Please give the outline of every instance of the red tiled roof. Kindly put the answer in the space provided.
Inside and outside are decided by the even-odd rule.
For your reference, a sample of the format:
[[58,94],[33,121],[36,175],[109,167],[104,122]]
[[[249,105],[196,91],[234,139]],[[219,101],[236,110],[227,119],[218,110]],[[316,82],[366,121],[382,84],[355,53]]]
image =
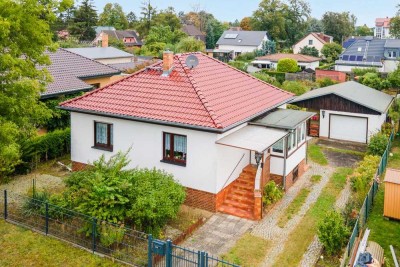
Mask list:
[[268,60],[273,62],[277,62],[281,59],[288,58],[293,59],[299,62],[313,62],[322,60],[320,58],[306,55],[298,54],[280,53],[276,53],[278,54],[271,54],[255,58],[258,60]]
[[377,18],[375,21],[376,27],[388,27],[390,26],[390,22],[391,18],[387,18],[389,17],[385,18]]
[[155,121],[218,129],[223,129],[259,115],[293,98],[292,94],[272,86],[215,59],[200,53],[195,53],[199,60],[199,65],[193,69],[189,69],[184,62],[189,54],[179,54],[174,56],[174,68],[169,76],[163,78],[161,69],[162,63],[157,63],[130,76],[107,86],[88,93],[80,97],[61,103],[62,107],[69,110],[103,113],[106,115],[127,116],[133,119],[147,119]]

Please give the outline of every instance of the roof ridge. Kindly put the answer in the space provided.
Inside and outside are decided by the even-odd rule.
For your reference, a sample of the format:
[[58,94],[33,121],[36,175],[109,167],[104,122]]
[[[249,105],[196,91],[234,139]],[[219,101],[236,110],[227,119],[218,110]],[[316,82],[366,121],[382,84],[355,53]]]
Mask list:
[[[74,52],[70,51],[65,48],[59,48],[60,50],[65,51],[72,54],[76,55],[84,59],[89,60],[98,64],[101,65],[105,66],[118,71],[121,73],[121,71],[115,68],[102,63],[89,58],[83,56]],[[76,76],[79,77],[81,76]]]
[[[182,62],[181,59],[183,55],[187,55],[186,54],[185,52],[184,54],[176,55],[177,58],[182,67],[182,68],[185,72],[193,88],[199,98],[200,101],[204,107],[207,112],[210,116],[212,120],[214,125],[218,128],[223,128],[223,127],[217,115],[214,110],[210,107],[206,98],[203,94],[201,90],[197,87],[196,82],[190,72],[185,71],[185,67]],[[199,53],[197,52],[196,52],[197,55]],[[196,53],[191,53],[191,54],[195,54]]]

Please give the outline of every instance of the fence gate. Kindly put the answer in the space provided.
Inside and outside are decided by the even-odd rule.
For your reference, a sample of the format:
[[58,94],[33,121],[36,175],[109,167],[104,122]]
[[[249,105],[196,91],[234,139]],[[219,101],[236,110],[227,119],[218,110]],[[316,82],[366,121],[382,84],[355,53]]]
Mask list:
[[172,244],[171,240],[164,241],[156,239],[152,239],[150,234],[148,241],[149,248],[148,251],[148,266],[151,267],[209,267],[213,266],[224,267],[241,267],[236,265],[214,257],[203,251],[198,251],[189,249]]

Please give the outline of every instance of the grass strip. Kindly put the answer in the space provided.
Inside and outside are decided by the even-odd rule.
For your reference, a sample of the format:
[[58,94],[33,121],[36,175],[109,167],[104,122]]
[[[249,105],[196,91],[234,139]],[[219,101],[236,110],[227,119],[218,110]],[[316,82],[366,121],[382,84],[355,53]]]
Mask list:
[[346,154],[356,155],[362,157],[363,157],[367,154],[364,152],[356,151],[344,149],[335,148],[331,147],[323,147],[324,150],[328,150],[334,152]]
[[310,189],[306,188],[302,188],[297,195],[282,214],[281,215],[278,221],[278,225],[279,227],[283,228],[292,217],[298,213],[306,200],[310,192]]
[[322,176],[320,175],[312,175],[310,180],[312,184],[315,184],[320,182],[322,178]]
[[124,265],[114,263],[110,260],[97,256],[78,248],[76,248],[68,244],[50,237],[47,237],[27,229],[13,225],[0,219],[0,266],[69,266],[73,267],[78,266],[122,266]]
[[230,249],[230,251],[222,256],[223,259],[232,263],[242,266],[258,266],[262,263],[265,258],[268,251],[269,246],[270,246],[268,241],[262,238],[254,236],[249,233],[244,234],[236,243],[234,247]]
[[310,144],[308,147],[308,152],[307,150],[308,158],[310,159],[317,164],[325,166],[328,165],[328,161],[322,151],[320,146],[319,146],[315,144]]
[[352,173],[352,169],[348,168],[338,168],[334,174],[330,178],[326,186],[325,186],[317,200],[310,208],[302,219],[289,235],[287,242],[285,244],[283,251],[277,258],[273,266],[298,266],[303,256],[314,237],[317,232],[317,225],[319,221],[323,219],[327,211],[335,207],[336,198],[340,195],[340,193],[346,185],[347,176]]

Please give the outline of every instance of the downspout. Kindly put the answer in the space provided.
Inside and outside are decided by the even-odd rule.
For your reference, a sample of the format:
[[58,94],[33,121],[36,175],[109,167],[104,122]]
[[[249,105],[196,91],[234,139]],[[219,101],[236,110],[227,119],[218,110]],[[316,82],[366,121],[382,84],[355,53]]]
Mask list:
[[287,150],[288,136],[285,137],[284,148],[284,158],[283,175],[283,187],[286,192],[286,164],[287,154]]

